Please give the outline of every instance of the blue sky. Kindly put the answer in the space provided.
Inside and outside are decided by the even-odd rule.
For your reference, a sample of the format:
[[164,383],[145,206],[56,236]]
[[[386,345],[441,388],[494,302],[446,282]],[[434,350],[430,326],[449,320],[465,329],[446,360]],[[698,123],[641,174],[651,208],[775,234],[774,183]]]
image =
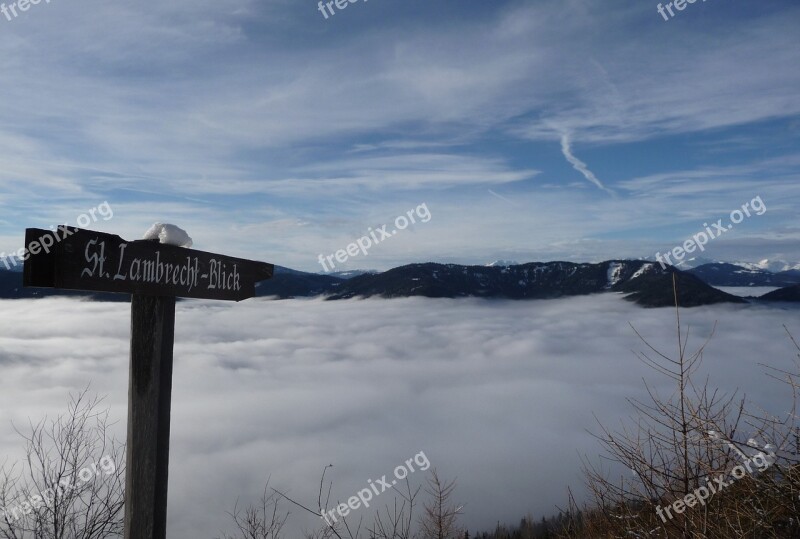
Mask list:
[[342,265],[341,269],[389,267],[419,261],[485,263],[499,258],[526,261],[563,259],[584,261],[646,257],[668,250],[759,195],[769,211],[749,218],[709,245],[704,257],[748,261],[777,258],[800,263],[800,95],[800,5],[789,0],[711,0],[691,4],[665,22],[652,1],[357,0],[326,20],[311,0],[120,2],[50,0],[9,19],[0,15],[0,85],[0,252],[21,248],[24,228],[74,222],[80,214],[108,200],[115,217],[91,226],[135,240],[155,221],[176,223],[189,231],[197,248],[263,260],[303,270],[319,271],[318,254],[330,254],[424,202],[433,216]]

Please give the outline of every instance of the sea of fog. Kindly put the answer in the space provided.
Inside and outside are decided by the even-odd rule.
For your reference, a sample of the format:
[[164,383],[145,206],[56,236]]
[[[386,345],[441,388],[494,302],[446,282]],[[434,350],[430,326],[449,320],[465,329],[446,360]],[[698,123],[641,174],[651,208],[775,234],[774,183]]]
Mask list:
[[[267,482],[303,503],[315,506],[321,471],[329,463],[334,497],[343,501],[421,451],[444,478],[457,480],[454,502],[464,506],[462,522],[474,532],[502,522],[517,523],[524,514],[550,515],[566,504],[568,486],[581,492],[580,457],[598,460],[598,445],[588,431],[597,432],[594,416],[613,427],[630,415],[626,397],[644,397],[642,376],[667,395],[671,387],[637,360],[633,352],[644,350],[628,323],[632,323],[654,346],[675,351],[675,309],[642,309],[611,293],[551,301],[510,301],[423,299],[325,301],[256,299],[238,303],[187,301],[178,304],[173,387],[168,536],[175,539],[211,538],[230,528],[226,510],[256,500]],[[105,396],[118,436],[124,440],[128,373],[129,305],[54,298],[37,300],[0,301],[0,454],[12,462],[21,456],[22,442],[13,428],[65,411],[69,395],[91,384],[91,391]],[[707,349],[701,375],[710,374],[711,384],[727,392],[740,391],[753,403],[775,413],[788,408],[789,391],[764,375],[763,363],[789,369],[796,354],[783,328],[785,324],[800,338],[800,309],[728,305],[683,310],[682,317],[698,345],[717,321],[717,332]],[[285,503],[292,512],[287,527],[289,537],[320,524],[321,520]],[[392,504],[393,495],[389,491],[372,500],[379,505]],[[413,484],[425,482],[424,471],[409,475]],[[358,509],[352,517],[369,516],[369,510]]]
[[740,286],[738,287],[729,287],[717,286],[716,288],[732,295],[743,297],[759,297],[780,288],[780,287],[763,286],[745,287]]

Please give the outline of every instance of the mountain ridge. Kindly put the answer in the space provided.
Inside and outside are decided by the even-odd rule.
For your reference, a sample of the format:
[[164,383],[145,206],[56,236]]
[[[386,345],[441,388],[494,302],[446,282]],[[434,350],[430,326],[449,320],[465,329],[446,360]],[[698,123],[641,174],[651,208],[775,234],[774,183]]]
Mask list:
[[333,300],[377,296],[387,298],[416,296],[433,297],[477,297],[515,299],[550,299],[607,292],[623,292],[626,298],[642,306],[653,307],[675,304],[672,288],[672,273],[677,276],[680,306],[693,306],[725,302],[734,303],[747,303],[743,299],[713,288],[692,275],[669,266],[665,270],[652,261],[610,260],[601,263],[549,262],[535,262],[513,266],[467,266],[452,264],[420,263],[401,266],[376,275],[364,275],[352,278],[326,299]]
[[[564,261],[536,262],[514,265],[469,265],[429,263],[406,264],[383,272],[350,271],[335,275],[304,272],[276,265],[274,278],[257,283],[256,296],[283,299],[305,297],[324,297],[327,301],[363,297],[393,298],[418,296],[436,298],[476,297],[520,300],[531,299],[547,299],[604,293],[620,293],[628,300],[645,307],[674,306],[673,277],[677,280],[679,305],[687,307],[724,303],[748,303],[762,298],[746,300],[715,288],[702,277],[709,275],[719,275],[719,270],[687,271],[645,260],[629,260],[619,259],[593,263],[568,262]],[[22,288],[22,273],[0,269],[0,298],[12,299],[54,296],[78,296],[98,300],[126,301],[127,296],[123,295]],[[764,301],[797,301],[792,290],[776,291],[763,297]],[[729,264],[723,267],[727,274],[750,279],[756,271]]]
[[800,284],[800,271],[794,270],[788,270],[775,273],[771,271],[754,267],[746,267],[735,264],[716,262],[701,265],[686,271],[699,277],[705,282],[713,286],[773,286],[782,287]]

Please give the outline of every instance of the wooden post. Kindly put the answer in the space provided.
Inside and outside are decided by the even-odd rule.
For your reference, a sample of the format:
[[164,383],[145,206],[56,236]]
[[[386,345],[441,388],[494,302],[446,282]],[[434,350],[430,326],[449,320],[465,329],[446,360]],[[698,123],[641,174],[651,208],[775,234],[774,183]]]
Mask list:
[[133,294],[131,308],[131,336],[128,417],[124,539],[166,539],[170,421],[175,310],[176,297],[150,296]]
[[131,294],[131,338],[124,535],[125,539],[166,539],[171,394],[176,297],[239,301],[256,296],[256,283],[273,277],[274,265],[144,240],[129,242],[115,235],[63,226],[56,230],[26,229],[26,243],[31,249],[24,265],[23,286]]

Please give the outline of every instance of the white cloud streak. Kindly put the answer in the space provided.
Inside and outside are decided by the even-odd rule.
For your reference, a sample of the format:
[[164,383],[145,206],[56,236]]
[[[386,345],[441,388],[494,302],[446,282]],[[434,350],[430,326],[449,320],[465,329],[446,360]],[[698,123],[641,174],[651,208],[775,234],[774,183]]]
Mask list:
[[586,164],[574,156],[571,147],[569,134],[563,133],[561,136],[561,146],[562,152],[567,161],[591,183],[610,194],[614,192],[605,187],[601,181],[597,178],[593,172],[589,170]]

